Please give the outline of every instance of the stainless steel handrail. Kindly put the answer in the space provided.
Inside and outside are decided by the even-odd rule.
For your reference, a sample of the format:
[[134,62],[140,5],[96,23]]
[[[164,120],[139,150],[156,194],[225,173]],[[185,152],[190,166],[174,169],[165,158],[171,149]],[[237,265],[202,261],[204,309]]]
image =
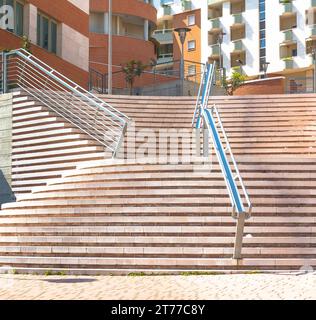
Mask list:
[[[212,63],[214,64],[205,64],[204,68],[204,72],[202,73],[200,86],[199,88],[195,109],[194,114],[192,120],[192,127],[195,127],[195,123],[196,124],[198,119],[201,115],[201,109],[204,102],[206,102],[206,106],[208,104],[209,96],[211,95],[211,91],[214,83],[216,72],[216,62]],[[203,102],[203,98],[204,94],[207,100]]]
[[[130,120],[130,118],[104,101],[99,98],[80,86],[51,67],[30,53],[23,49],[14,50],[6,54],[11,55],[17,54],[23,58],[36,63],[39,68],[49,76],[51,76],[64,85],[69,89],[74,91],[80,95],[88,99],[95,104],[99,103],[98,107],[104,108],[105,112],[111,112],[115,116],[122,122],[125,122],[126,120]],[[122,118],[118,117],[115,113],[119,114]],[[103,107],[106,105],[107,109]],[[44,69],[47,68],[48,70]]]
[[[217,108],[215,104],[214,104],[212,108],[212,112],[216,115],[217,120],[226,145],[224,150],[226,155],[228,151],[228,153],[231,159],[235,171],[234,180],[239,182],[243,192],[244,197],[248,207],[246,211],[245,211],[249,218],[252,210],[252,204],[250,200],[250,198],[242,178],[236,161],[229,142],[227,135],[225,130],[219,113]],[[237,214],[236,209],[235,207],[235,212],[233,213]]]
[[112,152],[113,158],[117,155],[125,133],[130,118],[104,101],[92,94],[23,49],[7,52],[3,52],[0,56],[1,61],[6,63],[5,67],[1,63],[1,79],[6,76],[7,84],[1,84],[9,86],[15,85],[33,96],[46,106],[76,126],[102,144],[107,149]]
[[[203,126],[207,128],[208,134],[203,134],[203,140],[204,138],[203,146],[208,146],[210,136],[212,137],[214,148],[224,179],[232,206],[233,217],[237,219],[236,233],[233,258],[240,260],[241,256],[245,219],[250,217],[252,208],[252,204],[248,194],[239,170],[219,113],[215,105],[210,110],[208,107],[209,101],[214,79],[210,69],[210,64],[206,69],[200,89],[192,122],[193,127],[200,129],[201,120],[203,119]],[[244,202],[245,200],[247,207],[246,209]],[[241,186],[242,192],[241,194],[240,187]],[[238,188],[237,182],[240,186]]]

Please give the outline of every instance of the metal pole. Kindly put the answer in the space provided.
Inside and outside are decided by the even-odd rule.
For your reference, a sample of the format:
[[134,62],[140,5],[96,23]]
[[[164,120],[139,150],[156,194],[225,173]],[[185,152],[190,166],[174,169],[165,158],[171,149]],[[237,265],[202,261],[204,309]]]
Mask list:
[[181,78],[183,81],[184,77],[184,45],[182,42],[181,48],[182,46],[181,53]]
[[7,93],[7,87],[8,89],[7,82],[7,55],[4,51],[2,54],[2,73],[3,71],[2,80],[2,89],[3,93]]
[[246,217],[245,213],[242,213],[238,215],[237,221],[236,232],[234,250],[233,259],[241,259],[242,257],[242,248],[244,229],[245,221]]
[[181,88],[182,86],[181,93],[182,97],[184,94],[184,43],[182,43],[181,61]]
[[108,25],[108,94],[112,94],[112,53],[113,55],[112,46],[112,0],[109,0]]
[[314,67],[313,80],[313,90],[314,88],[313,92],[316,93],[316,48],[314,48],[312,52],[313,60]]

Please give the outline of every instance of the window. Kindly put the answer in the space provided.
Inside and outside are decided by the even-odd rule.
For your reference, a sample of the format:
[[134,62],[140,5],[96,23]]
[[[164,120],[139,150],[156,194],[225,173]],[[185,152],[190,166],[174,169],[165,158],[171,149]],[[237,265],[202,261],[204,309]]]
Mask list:
[[259,56],[260,66],[260,71],[263,71],[263,66],[266,61],[266,4],[265,0],[259,0],[259,36],[260,52]]
[[194,40],[190,40],[192,41],[188,41],[188,50],[191,51],[195,50],[196,48],[196,41]]
[[9,29],[8,27],[7,31],[11,32],[19,36],[23,36],[23,25],[24,21],[23,20],[24,10],[24,6],[22,2],[14,0],[0,0],[0,7],[7,5],[12,7],[14,12],[14,20],[13,29]]
[[195,15],[189,15],[188,18],[188,25],[190,26],[195,25],[196,21],[195,19]]
[[37,44],[41,47],[47,50],[56,54],[57,52],[57,24],[55,21],[48,17],[40,13],[39,13],[37,17]]

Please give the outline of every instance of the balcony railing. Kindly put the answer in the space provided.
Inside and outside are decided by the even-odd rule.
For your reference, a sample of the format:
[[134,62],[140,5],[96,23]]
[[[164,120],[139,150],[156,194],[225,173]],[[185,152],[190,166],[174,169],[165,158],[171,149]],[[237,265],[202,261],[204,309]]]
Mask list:
[[283,59],[284,63],[284,68],[287,69],[293,69],[294,67],[294,62],[292,57],[288,57],[290,58],[285,58]]
[[220,48],[218,44],[213,44],[215,45],[211,45],[211,56],[218,56],[220,53]]
[[174,1],[172,0],[160,0],[160,2],[161,6],[168,5],[170,5],[174,3]]
[[163,54],[159,54],[157,63],[160,64],[169,63],[173,62],[173,53],[165,53]]
[[239,40],[233,41],[234,45],[234,51],[243,51],[244,49],[244,45],[242,40],[241,39]]
[[155,30],[153,33],[153,38],[154,38],[160,43],[173,43],[173,29],[164,29],[160,30]]
[[243,21],[243,17],[242,13],[237,13],[239,14],[234,14],[233,16],[234,20],[234,24],[241,24],[245,21]]
[[211,22],[211,28],[214,29],[219,29],[220,27],[220,19],[218,18],[214,18],[216,19],[212,19]]
[[163,8],[163,14],[166,15],[171,15],[172,13],[172,9],[170,5],[164,5]]
[[283,42],[289,43],[287,42],[293,42],[294,40],[293,30],[287,30],[283,32]]
[[186,11],[192,10],[192,4],[191,0],[185,0],[181,3],[183,4],[183,9]]
[[283,3],[283,14],[292,13],[293,11],[293,5],[290,1],[289,3]]

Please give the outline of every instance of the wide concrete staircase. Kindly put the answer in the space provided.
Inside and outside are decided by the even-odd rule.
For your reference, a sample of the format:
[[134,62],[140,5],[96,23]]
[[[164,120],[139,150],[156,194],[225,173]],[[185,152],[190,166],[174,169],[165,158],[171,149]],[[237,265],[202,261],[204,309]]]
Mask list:
[[51,179],[59,177],[63,171],[76,168],[77,164],[81,162],[92,160],[104,159],[105,152],[103,147],[89,136],[54,112],[49,110],[46,106],[23,91],[13,93],[13,120],[12,163],[12,189],[18,197],[21,194],[30,193],[33,187],[40,186],[44,186]]
[[[232,219],[230,203],[224,180],[214,155],[207,161],[185,158],[181,164],[174,164],[172,157],[176,154],[174,146],[166,151],[167,161],[163,162],[142,163],[141,159],[91,160],[87,151],[85,164],[80,161],[76,169],[70,158],[68,164],[52,160],[50,170],[55,171],[50,180],[32,189],[32,193],[19,196],[17,202],[3,205],[0,217],[0,265],[10,266],[20,272],[64,271],[70,273],[90,274],[144,272],[295,270],[316,266],[316,173],[315,154],[316,140],[314,118],[316,111],[316,95],[280,96],[268,96],[236,97],[216,97],[212,100],[218,107],[241,173],[253,203],[252,218],[247,221],[244,236],[243,260],[232,260],[236,221]],[[190,131],[195,100],[188,98],[105,97],[107,101],[132,118],[135,122],[136,132],[143,132],[136,138],[135,149],[144,145],[144,134],[160,133],[160,140],[165,141],[167,135],[178,135],[177,129]],[[191,138],[184,136],[183,148],[176,148],[183,156],[196,155],[196,142],[194,133]],[[47,170],[44,157],[39,171],[31,165],[28,174],[29,187],[37,184],[38,173]],[[146,143],[149,150],[144,155],[152,155],[158,148],[153,139]],[[91,154],[101,155],[102,150],[92,149]],[[85,136],[71,141],[91,141]],[[82,134],[72,127],[72,134]],[[34,112],[47,112],[45,108]],[[25,153],[30,156],[32,148]],[[46,119],[47,114],[38,119]]]

